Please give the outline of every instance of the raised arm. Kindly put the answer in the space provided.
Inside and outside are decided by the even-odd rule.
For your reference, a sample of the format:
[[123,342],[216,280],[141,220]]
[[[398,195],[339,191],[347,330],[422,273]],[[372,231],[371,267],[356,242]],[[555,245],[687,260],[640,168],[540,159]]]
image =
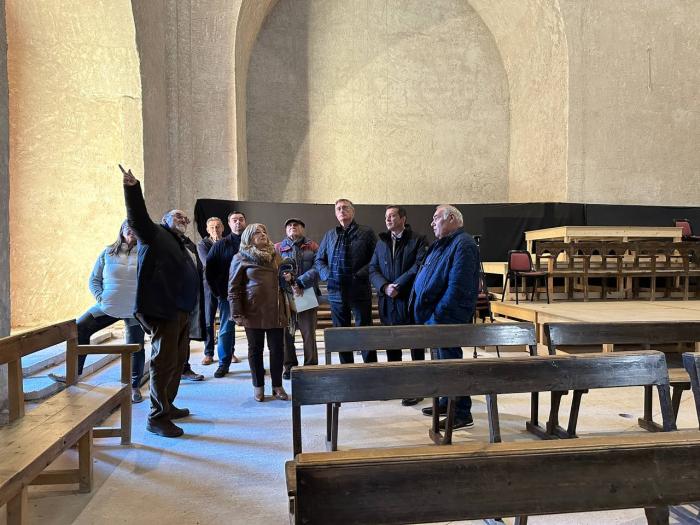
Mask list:
[[140,241],[147,244],[151,243],[153,239],[156,235],[158,226],[151,220],[148,214],[139,181],[135,178],[130,169],[128,171],[119,165],[123,175],[124,192],[128,223]]

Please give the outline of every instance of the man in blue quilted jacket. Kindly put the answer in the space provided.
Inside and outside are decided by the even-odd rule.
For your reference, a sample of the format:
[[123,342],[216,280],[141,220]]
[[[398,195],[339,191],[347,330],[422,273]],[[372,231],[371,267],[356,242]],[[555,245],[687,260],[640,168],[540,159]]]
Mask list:
[[[472,237],[464,231],[462,213],[452,205],[441,205],[436,208],[431,225],[437,239],[432,244],[417,274],[414,284],[412,302],[416,324],[463,324],[470,323],[474,314],[478,290],[479,268],[479,256],[478,249]],[[464,396],[457,399],[454,429],[473,426],[470,397]],[[463,355],[461,347],[436,349],[437,359],[461,359]],[[442,415],[447,413],[447,398],[440,398],[439,410]],[[423,415],[432,416],[432,407],[423,408]],[[445,419],[440,422],[440,428],[445,429]]]

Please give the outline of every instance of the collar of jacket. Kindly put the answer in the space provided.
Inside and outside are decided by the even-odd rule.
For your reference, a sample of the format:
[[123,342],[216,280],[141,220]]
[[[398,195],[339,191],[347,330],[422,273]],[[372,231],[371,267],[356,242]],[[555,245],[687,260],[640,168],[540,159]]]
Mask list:
[[[412,231],[410,226],[406,225],[403,231],[401,237],[396,241],[405,241],[409,240],[412,236]],[[392,239],[392,235],[390,231],[385,231],[387,232],[382,232],[378,234],[379,239],[387,243],[391,243]]]
[[336,226],[336,231],[339,236],[344,231],[345,231],[349,233],[357,229],[357,223],[353,220],[350,225],[346,228],[344,228],[340,225]]
[[460,227],[447,236],[440,239],[437,239],[435,243],[437,245],[435,246],[449,244],[456,236],[464,232],[464,227]]
[[166,225],[161,223],[160,226],[163,228],[176,239],[181,246],[186,246],[186,242],[185,239],[188,239],[183,235],[181,235]]
[[288,237],[282,240],[280,244],[280,251],[288,251],[292,249],[294,245],[298,245],[300,249],[304,249],[310,243],[304,235],[299,240],[295,241]]

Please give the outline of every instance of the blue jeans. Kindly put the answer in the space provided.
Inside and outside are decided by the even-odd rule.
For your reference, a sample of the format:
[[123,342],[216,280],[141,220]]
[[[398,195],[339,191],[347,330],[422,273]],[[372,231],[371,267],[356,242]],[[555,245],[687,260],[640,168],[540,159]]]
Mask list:
[[219,359],[219,367],[229,367],[235,350],[235,322],[230,319],[230,307],[228,299],[219,300],[220,328],[218,338],[217,351]]
[[[355,326],[372,326],[372,309],[371,300],[359,301],[343,300],[339,297],[337,298],[333,297],[329,299],[331,310],[332,322],[334,327],[351,327],[351,321],[353,316],[355,320]],[[377,352],[373,350],[371,351],[362,351],[362,355],[364,363],[377,362]],[[354,357],[352,352],[339,352],[340,363],[354,363]]]
[[[145,362],[144,339],[144,332],[141,326],[133,319],[125,320],[125,342],[128,344],[140,344],[140,350],[132,354],[132,388],[138,388],[143,375]],[[77,320],[78,344],[83,345],[89,345],[91,336],[98,331],[121,320],[105,314],[96,316],[88,311]],[[80,355],[78,358],[78,375],[82,374],[87,355]]]
[[[456,419],[466,419],[471,417],[471,410],[472,402],[470,396],[464,396],[456,398],[456,411],[455,415]],[[440,348],[436,349],[437,359],[463,359],[463,352],[461,347],[454,347],[452,348]],[[441,397],[439,401],[440,408],[443,408],[447,406],[448,402],[448,397]]]

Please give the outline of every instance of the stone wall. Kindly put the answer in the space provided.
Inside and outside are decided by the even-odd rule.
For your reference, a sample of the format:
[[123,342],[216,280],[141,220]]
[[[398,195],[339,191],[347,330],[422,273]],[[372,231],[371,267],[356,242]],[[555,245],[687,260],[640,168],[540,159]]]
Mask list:
[[102,249],[116,239],[125,211],[118,163],[129,165],[138,173],[143,171],[141,92],[131,4],[128,0],[96,0],[89,2],[73,0],[8,0],[6,6],[7,19],[10,129],[11,238],[12,326],[28,326],[77,316],[93,302],[86,285],[94,262]]
[[613,2],[602,0],[583,2],[576,0],[559,0],[565,20],[569,44],[570,70],[569,148],[567,201],[577,202],[621,204],[700,205],[700,98],[697,93],[700,82],[700,2],[692,0],[624,0]]
[[[9,227],[9,180],[8,163],[9,159],[8,130],[9,126],[8,111],[7,51],[7,37],[5,19],[5,0],[0,0],[0,338],[9,335],[10,331],[10,260]],[[7,421],[8,400],[8,384],[7,365],[0,365],[0,425]]]

